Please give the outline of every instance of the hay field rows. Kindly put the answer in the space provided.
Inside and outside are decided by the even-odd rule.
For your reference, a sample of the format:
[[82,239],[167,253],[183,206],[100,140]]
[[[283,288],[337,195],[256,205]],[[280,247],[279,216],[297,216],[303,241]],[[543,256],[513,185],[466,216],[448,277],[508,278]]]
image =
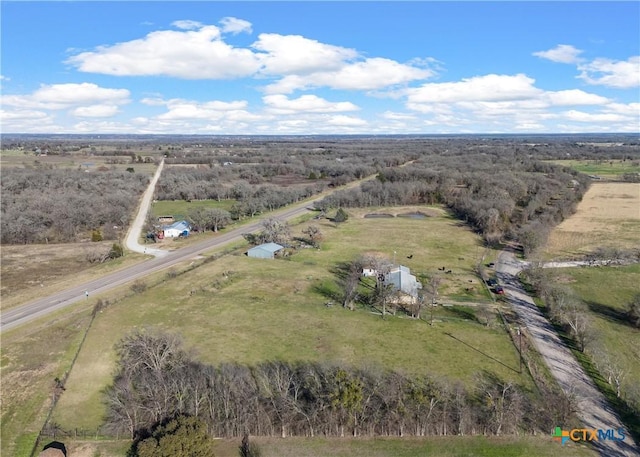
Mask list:
[[601,182],[592,184],[580,203],[575,214],[561,223],[552,231],[544,251],[544,258],[566,258],[590,252],[599,247],[631,248],[640,246],[640,183]]

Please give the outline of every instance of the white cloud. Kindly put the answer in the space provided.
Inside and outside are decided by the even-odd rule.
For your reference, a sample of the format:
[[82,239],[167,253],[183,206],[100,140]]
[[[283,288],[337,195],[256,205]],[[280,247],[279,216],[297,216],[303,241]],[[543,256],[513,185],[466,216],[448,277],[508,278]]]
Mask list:
[[634,102],[626,104],[618,103],[612,103],[608,104],[605,108],[607,112],[611,112],[634,118],[637,120],[636,129],[640,131],[640,102]]
[[583,51],[576,48],[570,45],[560,44],[554,48],[546,51],[542,51],[534,52],[533,55],[542,58],[550,60],[554,62],[565,63],[569,64],[578,62],[581,60],[579,56]]
[[294,91],[318,87],[327,87],[340,90],[372,90],[381,89],[396,85],[408,83],[412,81],[426,79],[433,76],[433,71],[404,64],[386,58],[370,58],[363,61],[347,64],[338,69],[331,71],[322,71],[303,76],[299,75],[288,75],[265,88],[267,93],[290,93]]
[[562,116],[566,119],[572,121],[595,123],[609,122],[620,122],[626,120],[625,116],[613,113],[589,113],[581,111],[573,110],[562,113]]
[[24,133],[28,132],[41,133],[50,133],[62,130],[53,123],[53,119],[50,115],[43,111],[19,109],[13,110],[0,109],[0,122],[1,132],[6,133]]
[[355,63],[345,66],[335,73],[321,73],[311,78],[312,84],[320,86],[325,86],[337,89],[371,90],[428,78],[434,75],[432,71],[403,64],[384,58],[369,58],[362,62]]
[[259,39],[251,45],[256,50],[266,52],[260,56],[263,65],[262,72],[270,75],[303,74],[338,69],[343,66],[345,61],[356,58],[358,54],[355,50],[326,44],[297,35],[284,35],[263,33],[259,35]]
[[0,81],[9,81],[10,79],[10,78],[3,75],[0,75]]
[[120,105],[129,103],[130,92],[126,89],[116,89],[104,88],[92,83],[68,83],[64,84],[42,85],[30,95],[2,95],[2,102],[4,105],[15,106],[23,108],[50,109],[54,110],[70,108],[75,106],[101,104],[107,104]]
[[547,92],[545,96],[553,106],[567,106],[571,105],[575,106],[580,105],[602,105],[609,102],[609,99],[595,94],[588,93],[578,89],[571,89],[573,90],[568,90],[552,92]]
[[48,117],[47,113],[41,111],[25,110],[6,110],[2,109],[0,112],[0,119],[4,122],[8,121],[23,120],[40,120],[44,119]]
[[579,77],[589,84],[596,85],[602,85],[617,88],[626,89],[640,86],[640,56],[634,56],[625,61],[618,61],[602,58],[596,59],[586,64],[579,65],[578,68],[581,72]]
[[408,103],[413,109],[420,110],[420,105],[424,104],[439,103],[471,102],[476,101],[509,101],[530,99],[542,93],[540,89],[534,87],[534,80],[523,74],[512,75],[501,75],[492,74],[488,75],[472,77],[458,82],[436,83],[428,83],[417,88],[407,89]]
[[263,101],[268,108],[269,112],[276,114],[293,114],[301,112],[308,113],[322,113],[337,112],[354,111],[360,109],[351,102],[330,102],[322,98],[315,95],[304,95],[296,99],[288,99],[285,95],[275,94],[263,97]]
[[201,28],[203,24],[197,21],[189,20],[179,20],[174,22],[171,24],[177,28],[185,30],[193,30]]
[[425,67],[438,64],[433,58],[413,58],[408,65],[380,57],[364,58],[354,49],[324,43],[298,35],[283,35],[263,32],[249,48],[234,47],[224,41],[223,33],[251,32],[251,23],[237,18],[227,17],[220,20],[221,28],[213,25],[204,25],[196,21],[182,20],[172,23],[178,30],[164,30],[152,32],[142,38],[110,45],[101,46],[91,51],[78,53],[67,59],[66,63],[75,67],[80,71],[121,76],[145,76],[158,75],[189,79],[230,79],[246,77],[269,78],[273,82],[265,88],[268,94],[287,94],[294,91],[317,87],[352,90],[374,90],[425,79],[434,75],[434,71]]
[[247,101],[240,101],[226,102],[218,101],[200,102],[177,99],[172,99],[164,103],[169,110],[156,118],[163,120],[196,120],[200,119],[211,120],[215,120],[223,118],[226,112],[235,111],[244,109],[247,105]]
[[252,33],[252,24],[245,20],[240,19],[233,17],[225,17],[219,22],[222,26],[222,32],[225,33],[237,34],[242,32],[247,33]]
[[602,85],[615,88],[626,89],[640,86],[640,56],[633,56],[625,61],[614,60],[605,58],[597,58],[588,62],[584,59],[579,57],[582,51],[570,45],[558,45],[557,47],[547,51],[534,52],[533,55],[556,62],[571,64],[576,64],[580,73],[577,77],[592,85]]
[[[424,84],[420,87],[406,90],[406,108],[418,112],[429,128],[444,127],[461,131],[469,128],[476,132],[501,132],[520,131],[557,132],[560,124],[570,125],[577,122],[581,125],[571,127],[583,131],[632,131],[640,126],[640,104],[634,103],[628,105],[616,103],[609,98],[577,89],[546,91],[535,86],[535,80],[520,74],[516,75],[484,75],[453,82]],[[584,107],[580,109],[560,111],[567,107]]]
[[391,111],[385,111],[381,116],[382,118],[390,120],[412,120],[416,119],[416,116],[411,114],[393,112]]
[[330,117],[326,122],[327,124],[332,126],[353,127],[362,127],[367,125],[367,121],[363,120],[363,119],[351,116],[341,115],[336,115]]
[[215,26],[203,26],[196,30],[177,31],[169,30],[153,32],[143,38],[108,46],[101,46],[94,51],[84,52],[71,57],[66,62],[81,71],[121,76],[163,75],[187,79],[222,79],[248,76],[255,73],[260,67],[259,58],[249,49],[235,48],[222,41],[220,29]]
[[76,108],[72,111],[72,115],[79,117],[100,118],[107,117],[111,117],[119,112],[118,106],[114,105],[90,105]]

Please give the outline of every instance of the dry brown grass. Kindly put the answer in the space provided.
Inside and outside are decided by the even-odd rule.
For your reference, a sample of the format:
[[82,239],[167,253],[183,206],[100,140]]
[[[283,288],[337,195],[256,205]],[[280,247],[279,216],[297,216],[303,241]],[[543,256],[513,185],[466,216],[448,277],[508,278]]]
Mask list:
[[640,246],[640,184],[634,183],[602,182],[604,183],[594,183],[585,195],[575,214],[560,224],[552,231],[543,255],[548,258],[570,257],[592,251],[598,247],[632,248]]
[[123,258],[100,264],[90,264],[86,258],[87,252],[94,250],[108,250],[114,242],[102,242],[98,243],[77,243],[38,245],[3,245],[1,251],[1,260],[0,273],[2,280],[0,290],[1,308],[5,310],[17,305],[45,296],[124,267],[138,262],[145,257],[134,253],[128,254]]

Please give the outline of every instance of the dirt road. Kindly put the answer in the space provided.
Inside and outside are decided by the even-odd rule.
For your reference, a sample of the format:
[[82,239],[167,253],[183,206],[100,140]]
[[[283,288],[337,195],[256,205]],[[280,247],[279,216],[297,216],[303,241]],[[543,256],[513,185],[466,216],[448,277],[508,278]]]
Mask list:
[[[578,415],[587,429],[624,430],[625,441],[601,440],[594,443],[596,450],[603,456],[609,457],[626,456],[640,456],[640,451],[632,438],[606,400],[559,337],[549,322],[538,309],[533,300],[524,290],[517,276],[525,264],[516,259],[513,253],[504,251],[500,254],[496,267],[497,278],[505,290],[507,299],[528,331],[535,346],[546,362],[552,374],[566,394],[574,396],[577,402]],[[562,424],[549,424],[550,433],[553,428]]]
[[153,255],[157,257],[167,256],[169,252],[160,249],[149,247],[145,245],[140,245],[138,241],[148,213],[150,208],[154,193],[156,184],[162,172],[164,165],[164,160],[163,158],[141,200],[136,217],[130,227],[125,240],[126,248],[135,252]]

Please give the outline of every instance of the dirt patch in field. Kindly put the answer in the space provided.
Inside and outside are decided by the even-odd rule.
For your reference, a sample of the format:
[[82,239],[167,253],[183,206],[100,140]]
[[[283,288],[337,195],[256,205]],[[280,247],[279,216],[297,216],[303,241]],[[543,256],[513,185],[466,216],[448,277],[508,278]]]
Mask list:
[[598,247],[605,247],[628,248],[637,246],[640,242],[640,183],[624,183],[608,182],[606,183],[594,183],[587,192],[579,205],[575,214],[557,226],[550,235],[545,252],[548,257],[569,256],[589,252]]

